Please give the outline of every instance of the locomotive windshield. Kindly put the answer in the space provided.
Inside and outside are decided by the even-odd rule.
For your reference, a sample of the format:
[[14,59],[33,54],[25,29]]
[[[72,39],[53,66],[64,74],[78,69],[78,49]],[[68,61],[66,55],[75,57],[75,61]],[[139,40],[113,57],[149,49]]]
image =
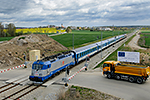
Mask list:
[[41,70],[43,66],[44,65],[38,64],[34,64],[33,67],[33,69]]

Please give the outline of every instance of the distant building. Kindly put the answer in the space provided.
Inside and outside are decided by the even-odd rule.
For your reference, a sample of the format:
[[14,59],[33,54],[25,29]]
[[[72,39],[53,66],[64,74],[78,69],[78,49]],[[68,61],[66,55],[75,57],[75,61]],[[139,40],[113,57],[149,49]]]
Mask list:
[[112,30],[111,28],[105,28],[105,30],[109,31],[113,31]]
[[55,28],[57,26],[53,25],[48,25],[48,28]]
[[73,30],[77,30],[77,27],[75,26],[71,26],[69,27]]
[[61,24],[61,27],[64,28],[63,24]]

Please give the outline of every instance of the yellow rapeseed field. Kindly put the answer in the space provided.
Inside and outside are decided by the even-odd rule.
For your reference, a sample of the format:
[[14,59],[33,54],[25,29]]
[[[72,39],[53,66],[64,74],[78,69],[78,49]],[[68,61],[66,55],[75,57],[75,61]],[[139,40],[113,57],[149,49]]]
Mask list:
[[[65,30],[58,30],[55,28],[28,28],[24,29],[16,29],[16,33],[22,32],[23,33],[58,33],[65,32]],[[3,31],[6,32],[6,29]]]

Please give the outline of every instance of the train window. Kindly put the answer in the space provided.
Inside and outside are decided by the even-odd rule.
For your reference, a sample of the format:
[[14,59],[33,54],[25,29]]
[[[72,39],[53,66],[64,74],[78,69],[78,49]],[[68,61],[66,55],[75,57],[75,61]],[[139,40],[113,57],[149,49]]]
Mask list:
[[36,69],[36,65],[34,63],[33,68],[34,69]]
[[42,69],[43,65],[39,64],[34,64],[33,67],[33,69],[39,69],[37,70]]
[[77,54],[78,59],[80,56],[80,54]]
[[48,65],[48,68],[50,68],[50,65]]
[[82,51],[82,55],[83,57],[83,53]]
[[90,52],[92,52],[92,49],[90,49]]
[[80,52],[80,56],[81,58],[81,54]]

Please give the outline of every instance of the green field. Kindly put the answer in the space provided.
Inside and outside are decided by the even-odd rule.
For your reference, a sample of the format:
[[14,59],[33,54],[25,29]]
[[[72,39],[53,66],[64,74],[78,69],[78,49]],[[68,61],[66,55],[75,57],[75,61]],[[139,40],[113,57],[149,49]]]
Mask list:
[[150,30],[139,30],[143,33],[150,33]]
[[[143,33],[139,36],[141,37],[138,44],[142,47],[149,48],[150,46],[150,30],[139,30]],[[139,43],[142,42],[144,43]]]
[[44,34],[48,35],[57,34],[55,33],[32,33],[35,34]]
[[150,46],[150,34],[144,34],[145,38],[145,44],[146,46]]
[[0,41],[7,41],[12,39],[13,38],[15,37],[0,37]]
[[[82,46],[84,45],[82,44],[95,42],[99,40],[100,42],[101,38],[101,31],[95,31],[83,30],[77,31],[79,30],[73,30],[72,33],[68,33],[60,35],[55,36],[51,36],[51,38],[52,38],[60,43],[65,46],[69,48],[72,48],[73,44],[73,33],[74,35],[74,47],[76,48]],[[102,31],[103,37],[103,39],[105,39],[109,38],[113,36],[115,36],[119,34],[119,35],[122,34],[128,33],[131,31],[124,31],[118,30],[120,31]],[[99,39],[97,38],[98,36],[99,38]]]

